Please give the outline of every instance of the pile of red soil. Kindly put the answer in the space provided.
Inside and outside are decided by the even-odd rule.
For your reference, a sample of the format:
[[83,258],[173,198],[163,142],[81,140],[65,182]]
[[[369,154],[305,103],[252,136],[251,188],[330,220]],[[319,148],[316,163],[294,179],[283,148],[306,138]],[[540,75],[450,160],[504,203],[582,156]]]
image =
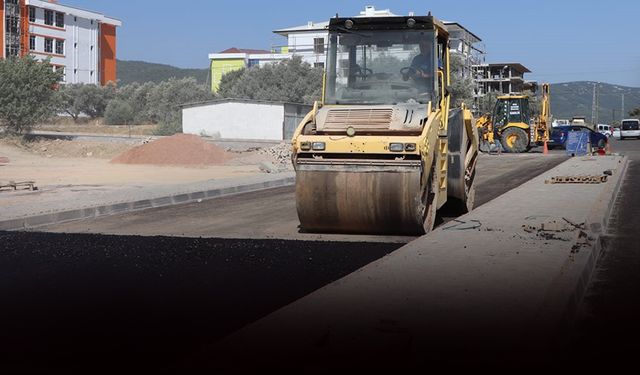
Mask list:
[[227,160],[231,158],[223,149],[213,144],[208,143],[196,135],[176,134],[176,135],[156,140],[150,143],[135,147],[119,155],[110,161],[111,163],[130,164],[175,165],[187,165],[191,166],[206,165],[221,165]]

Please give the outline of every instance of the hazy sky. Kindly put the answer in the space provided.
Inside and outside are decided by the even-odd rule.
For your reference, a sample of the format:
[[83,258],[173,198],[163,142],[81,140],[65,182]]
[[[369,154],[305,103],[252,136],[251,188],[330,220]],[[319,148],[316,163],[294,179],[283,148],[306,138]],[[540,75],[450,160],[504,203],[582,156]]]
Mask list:
[[337,13],[343,16],[355,16],[368,4],[380,9],[388,9],[396,14],[425,14],[430,10],[434,16],[447,21],[456,21],[483,39],[487,63],[520,62],[533,71],[527,78],[552,83],[581,80],[598,81],[640,87],[640,0],[557,0],[501,1],[493,0],[475,1],[467,0],[445,1],[349,1],[345,0],[297,1],[216,1],[194,0],[173,1],[149,0],[59,0],[63,4],[100,12],[123,21],[123,25],[118,31],[118,59],[137,60],[169,64],[180,67],[203,68],[208,64],[207,53],[218,52],[231,47],[268,49],[273,45],[287,44],[285,38],[272,33],[273,30],[302,25],[310,21],[326,21]]

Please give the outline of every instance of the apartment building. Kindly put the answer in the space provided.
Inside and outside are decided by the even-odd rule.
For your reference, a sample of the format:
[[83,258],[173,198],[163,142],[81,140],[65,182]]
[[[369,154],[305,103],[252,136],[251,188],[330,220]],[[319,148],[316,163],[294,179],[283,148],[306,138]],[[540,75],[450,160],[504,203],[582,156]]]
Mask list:
[[519,63],[491,63],[489,64],[481,64],[472,66],[476,88],[476,95],[480,97],[493,92],[500,94],[520,93],[530,89],[537,84],[533,81],[527,81],[523,74],[532,72],[526,67]]
[[0,17],[3,21],[0,27],[0,58],[11,56],[24,56],[29,54],[40,60],[49,58],[53,69],[63,71],[63,83],[105,84],[116,81],[116,28],[122,25],[121,21],[96,12],[81,9],[60,4],[56,1],[28,0],[0,0]]

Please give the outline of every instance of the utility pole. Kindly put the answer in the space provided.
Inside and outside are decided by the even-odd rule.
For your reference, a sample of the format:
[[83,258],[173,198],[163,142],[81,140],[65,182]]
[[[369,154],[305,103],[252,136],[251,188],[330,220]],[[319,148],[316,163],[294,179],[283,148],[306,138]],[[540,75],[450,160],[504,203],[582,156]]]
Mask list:
[[597,96],[596,98],[597,83],[594,83],[593,86],[592,110],[591,121],[592,125],[595,126],[597,125]]
[[621,110],[621,121],[623,120],[625,116],[624,113],[624,93],[622,93]]

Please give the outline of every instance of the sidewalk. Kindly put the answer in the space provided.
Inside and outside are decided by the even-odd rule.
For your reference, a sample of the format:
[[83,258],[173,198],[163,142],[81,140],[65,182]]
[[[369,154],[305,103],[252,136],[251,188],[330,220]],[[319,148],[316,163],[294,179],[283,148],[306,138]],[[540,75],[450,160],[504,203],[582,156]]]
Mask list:
[[[275,368],[306,370],[379,368],[385,366],[429,369],[434,365],[451,364],[473,366],[482,363],[515,363],[527,359],[529,365],[541,364],[555,345],[558,333],[569,323],[575,307],[581,299],[601,250],[600,237],[605,233],[608,217],[627,164],[627,159],[619,156],[574,158],[467,214],[410,243],[391,254],[299,300],[248,326],[209,348],[202,357],[212,369]],[[607,169],[613,173],[606,182],[597,184],[549,184],[544,182],[555,176],[578,175],[602,175]]]
[[29,191],[3,192],[0,196],[0,230],[10,230],[25,229],[62,222],[95,217],[123,212],[190,202],[231,194],[246,192],[293,184],[295,180],[293,172],[270,174],[263,173],[240,177],[231,177],[178,184],[123,186],[112,185],[78,186],[45,186],[34,192]]

